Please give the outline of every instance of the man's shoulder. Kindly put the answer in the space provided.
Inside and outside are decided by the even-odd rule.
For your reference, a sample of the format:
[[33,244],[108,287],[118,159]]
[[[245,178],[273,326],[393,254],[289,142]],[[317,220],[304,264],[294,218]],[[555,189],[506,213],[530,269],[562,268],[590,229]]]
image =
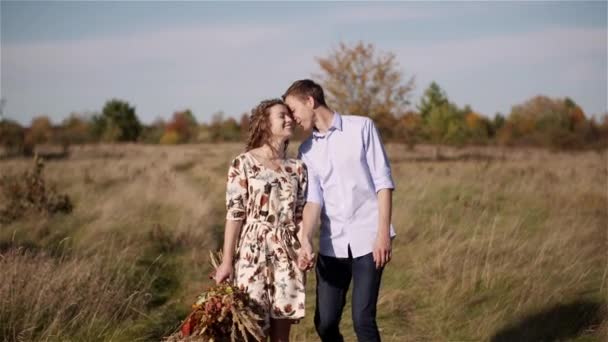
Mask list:
[[312,135],[310,135],[304,140],[303,140],[298,149],[298,154],[299,158],[301,158],[311,151],[313,144],[313,139]]
[[350,126],[360,128],[364,127],[368,124],[373,123],[372,119],[366,116],[356,115],[342,115],[343,124],[344,123],[345,123]]

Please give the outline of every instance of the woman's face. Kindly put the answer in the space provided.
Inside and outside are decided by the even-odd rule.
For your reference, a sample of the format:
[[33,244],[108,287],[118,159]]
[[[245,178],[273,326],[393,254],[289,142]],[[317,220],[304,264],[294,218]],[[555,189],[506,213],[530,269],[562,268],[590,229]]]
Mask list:
[[269,109],[269,120],[273,139],[280,139],[284,138],[286,139],[290,138],[293,134],[295,126],[295,122],[291,113],[285,105],[280,104],[276,104]]

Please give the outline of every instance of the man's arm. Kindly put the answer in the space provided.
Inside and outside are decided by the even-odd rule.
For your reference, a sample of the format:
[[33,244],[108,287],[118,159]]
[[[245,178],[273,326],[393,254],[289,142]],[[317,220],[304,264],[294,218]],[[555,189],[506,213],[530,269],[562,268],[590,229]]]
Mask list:
[[303,271],[311,269],[314,263],[314,259],[315,255],[313,251],[313,242],[312,242],[315,226],[320,215],[321,209],[321,205],[313,202],[307,202],[303,211],[303,217],[301,229],[301,248],[298,255],[298,267]]
[[373,253],[374,260],[377,268],[383,267],[390,261],[392,251],[390,233],[390,229],[392,210],[392,192],[394,188],[389,162],[377,129],[372,120],[368,120],[366,127],[366,139],[365,143],[367,164],[369,168],[377,195],[378,205],[378,221],[376,241],[374,242]]
[[320,216],[321,209],[321,205],[317,203],[311,202],[307,202],[304,208],[303,214],[302,235],[302,239],[304,242],[308,242],[312,243],[313,233],[314,235],[314,229],[318,219]]
[[392,189],[385,188],[377,192],[379,214],[378,217],[378,230],[376,239],[373,250],[373,256],[377,268],[381,268],[389,262],[392,256],[392,251],[390,233],[390,228],[392,212]]

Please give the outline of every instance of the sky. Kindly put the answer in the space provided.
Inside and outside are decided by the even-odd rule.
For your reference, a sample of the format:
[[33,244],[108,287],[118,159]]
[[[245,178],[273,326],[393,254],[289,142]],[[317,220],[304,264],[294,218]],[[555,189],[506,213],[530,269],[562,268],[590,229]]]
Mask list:
[[142,1],[50,2],[0,1],[0,94],[6,101],[3,113],[5,117],[28,125],[35,116],[46,115],[56,124],[73,113],[99,113],[108,99],[116,98],[128,101],[145,124],[159,118],[168,119],[177,110],[191,109],[199,121],[207,121],[219,110],[227,116],[239,117],[264,99],[279,97],[294,80],[311,77],[320,72],[316,58],[328,56],[341,43],[354,44],[360,41],[374,44],[379,53],[394,53],[405,80],[414,77],[416,86],[410,98],[414,106],[432,80],[440,84],[451,101],[461,106],[468,104],[477,112],[490,117],[499,112],[507,115],[514,106],[540,94],[556,98],[571,97],[590,116],[608,111],[608,55],[607,1],[537,2],[513,1],[458,2],[452,1],[418,2],[162,2]]

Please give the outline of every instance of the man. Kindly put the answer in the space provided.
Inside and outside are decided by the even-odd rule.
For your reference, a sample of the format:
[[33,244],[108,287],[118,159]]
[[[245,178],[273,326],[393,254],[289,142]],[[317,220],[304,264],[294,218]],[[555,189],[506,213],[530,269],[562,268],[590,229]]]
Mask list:
[[391,260],[391,238],[395,236],[391,221],[393,181],[388,159],[373,121],[366,117],[345,115],[334,112],[326,105],[322,87],[310,80],[300,80],[293,83],[283,96],[297,123],[305,130],[313,129],[313,134],[299,147],[299,155],[308,167],[309,182],[302,229],[302,246],[299,257],[300,269],[311,269],[314,256],[312,244],[313,227],[320,214],[321,224],[319,255],[316,263],[317,291],[315,318],[316,330],[323,341],[344,341],[338,328],[351,279],[353,283],[352,300],[352,313],[354,328],[359,341],[380,341],[376,320],[376,307],[383,268]]

